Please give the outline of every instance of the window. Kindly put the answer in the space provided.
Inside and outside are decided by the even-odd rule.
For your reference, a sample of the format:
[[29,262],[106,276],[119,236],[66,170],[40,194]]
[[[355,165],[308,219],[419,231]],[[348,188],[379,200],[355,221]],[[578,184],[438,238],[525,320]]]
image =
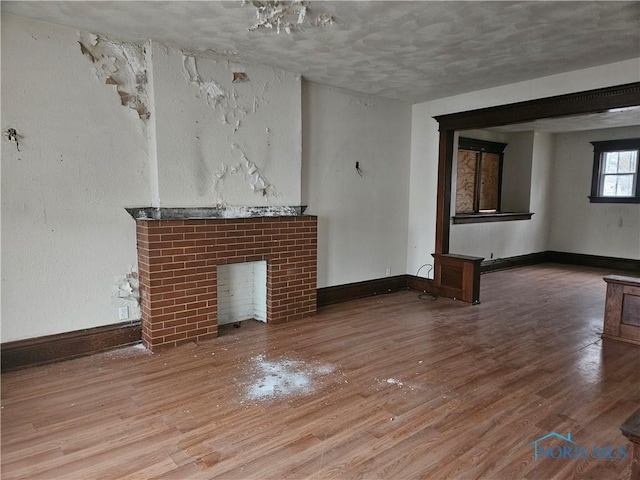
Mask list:
[[507,144],[502,143],[483,141],[460,137],[459,142],[457,165],[456,200],[456,214],[487,214],[500,212],[503,153]]
[[594,160],[590,201],[594,203],[640,203],[640,183],[639,179],[640,165],[640,138],[631,139],[591,142],[594,147]]

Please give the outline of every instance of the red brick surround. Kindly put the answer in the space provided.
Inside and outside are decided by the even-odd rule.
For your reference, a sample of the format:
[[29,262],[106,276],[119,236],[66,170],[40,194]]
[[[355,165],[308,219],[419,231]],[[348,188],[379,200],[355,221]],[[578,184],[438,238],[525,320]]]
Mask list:
[[278,323],[316,314],[317,262],[317,217],[303,215],[297,216],[225,219],[173,220],[136,220],[142,316],[142,337],[144,345],[151,350],[176,346],[185,342],[209,339],[217,336],[217,265],[244,262],[267,261],[267,323]]

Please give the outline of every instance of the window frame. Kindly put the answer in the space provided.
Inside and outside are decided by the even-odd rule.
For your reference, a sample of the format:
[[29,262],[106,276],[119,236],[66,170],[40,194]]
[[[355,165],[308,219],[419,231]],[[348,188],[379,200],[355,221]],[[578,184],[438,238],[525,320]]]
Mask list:
[[[494,215],[502,213],[502,179],[503,171],[504,151],[508,144],[484,140],[480,140],[466,137],[459,137],[458,142],[458,149],[472,151],[476,152],[476,168],[473,209],[473,212],[455,212],[455,216],[472,215],[476,216],[481,215]],[[480,201],[482,177],[482,154],[487,153],[495,154],[499,156],[498,172],[497,209],[491,212],[484,212],[480,210]]]
[[[601,141],[589,142],[593,145],[594,151],[592,176],[591,189],[591,193],[589,197],[590,203],[618,203],[629,204],[640,203],[640,138],[625,139]],[[600,195],[603,173],[602,169],[603,159],[603,153],[612,152],[629,151],[634,150],[638,152],[637,156],[635,176],[635,191],[633,196],[606,196]]]

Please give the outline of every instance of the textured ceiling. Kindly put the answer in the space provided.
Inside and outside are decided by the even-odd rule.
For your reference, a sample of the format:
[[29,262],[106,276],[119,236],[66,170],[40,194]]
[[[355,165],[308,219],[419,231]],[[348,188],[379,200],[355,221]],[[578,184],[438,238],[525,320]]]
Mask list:
[[317,27],[307,24],[290,34],[264,29],[248,30],[256,21],[255,8],[238,0],[229,2],[196,1],[46,2],[2,1],[2,11],[131,41],[153,40],[195,51],[211,51],[233,55],[237,60],[277,67],[301,74],[310,81],[374,95],[415,103],[568,71],[640,57],[640,1],[573,2],[561,1],[495,2],[373,1],[309,2],[309,17],[322,12],[332,13],[336,21],[331,26]]

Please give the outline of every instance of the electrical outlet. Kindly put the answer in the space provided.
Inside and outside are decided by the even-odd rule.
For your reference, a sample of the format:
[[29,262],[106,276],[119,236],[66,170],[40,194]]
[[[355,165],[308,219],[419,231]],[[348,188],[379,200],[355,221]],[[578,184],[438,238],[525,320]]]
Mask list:
[[119,307],[119,319],[122,320],[126,320],[129,318],[128,307],[126,306],[123,306]]
[[388,266],[386,269],[386,275],[387,277],[390,276],[390,269]]

